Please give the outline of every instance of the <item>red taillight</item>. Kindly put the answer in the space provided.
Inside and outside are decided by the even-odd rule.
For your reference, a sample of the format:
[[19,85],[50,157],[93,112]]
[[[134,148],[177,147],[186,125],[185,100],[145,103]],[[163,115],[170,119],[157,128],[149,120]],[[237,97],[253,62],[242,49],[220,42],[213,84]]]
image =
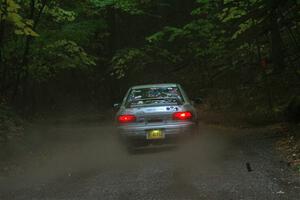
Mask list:
[[190,112],[175,112],[173,115],[173,120],[188,120],[192,118],[192,113]]
[[121,123],[128,123],[136,121],[136,117],[133,115],[121,115],[118,117],[118,121]]

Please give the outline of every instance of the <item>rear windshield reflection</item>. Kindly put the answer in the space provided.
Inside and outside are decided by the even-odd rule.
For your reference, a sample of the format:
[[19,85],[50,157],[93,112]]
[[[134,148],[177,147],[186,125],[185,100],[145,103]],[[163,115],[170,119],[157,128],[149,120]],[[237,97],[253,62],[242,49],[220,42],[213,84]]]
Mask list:
[[132,89],[128,96],[126,104],[127,108],[128,107],[147,106],[172,104],[173,105],[180,105],[183,103],[183,99],[181,94],[179,88],[175,87],[152,87],[150,88]]

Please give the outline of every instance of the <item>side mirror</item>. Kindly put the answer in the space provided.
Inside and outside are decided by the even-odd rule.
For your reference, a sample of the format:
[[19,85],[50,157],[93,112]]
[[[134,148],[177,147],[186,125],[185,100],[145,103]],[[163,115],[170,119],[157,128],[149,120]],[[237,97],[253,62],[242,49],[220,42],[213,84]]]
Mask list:
[[114,109],[119,109],[121,107],[121,103],[115,103],[113,106]]

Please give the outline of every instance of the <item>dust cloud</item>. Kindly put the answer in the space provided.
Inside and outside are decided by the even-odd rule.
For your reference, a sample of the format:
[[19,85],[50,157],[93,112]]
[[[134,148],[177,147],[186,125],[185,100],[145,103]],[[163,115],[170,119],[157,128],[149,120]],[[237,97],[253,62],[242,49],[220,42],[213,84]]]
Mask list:
[[25,157],[18,158],[19,165],[21,165],[22,171],[14,175],[0,179],[1,189],[8,190],[24,189],[37,185],[46,184],[59,181],[60,179],[80,177],[82,179],[109,171],[125,172],[129,170],[137,171],[142,169],[146,166],[151,167],[159,164],[168,167],[180,169],[184,169],[187,173],[196,168],[205,171],[214,169],[214,166],[220,166],[226,157],[224,154],[226,148],[229,148],[229,142],[227,138],[213,132],[209,128],[200,126],[199,131],[199,135],[188,139],[170,148],[161,146],[150,146],[145,149],[140,150],[138,149],[133,153],[128,152],[124,144],[119,140],[117,132],[113,124],[109,122],[100,124],[98,123],[76,123],[41,125],[31,127],[28,140],[35,141],[32,145],[33,152]]

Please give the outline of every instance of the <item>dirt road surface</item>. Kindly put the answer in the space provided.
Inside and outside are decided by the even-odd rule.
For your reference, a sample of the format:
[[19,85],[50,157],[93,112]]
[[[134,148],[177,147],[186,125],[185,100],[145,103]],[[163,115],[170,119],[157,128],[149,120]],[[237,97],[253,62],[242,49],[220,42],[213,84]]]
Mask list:
[[[31,199],[60,200],[98,199],[103,200],[127,200],[143,199],[150,200],[161,199],[171,200],[206,199],[210,200],[217,199],[250,199],[300,199],[300,178],[280,157],[274,146],[278,138],[276,134],[266,132],[262,129],[228,129],[201,124],[200,129],[201,135],[174,147],[157,148],[153,147],[130,153],[119,143],[112,123],[82,122],[66,122],[62,123],[40,123],[30,126],[26,131],[26,138],[18,144],[8,144],[1,153],[9,156],[14,160],[5,160],[10,163],[14,163],[12,168],[2,168],[0,175],[0,200],[18,199],[23,200]],[[20,148],[17,152],[11,150]]]

